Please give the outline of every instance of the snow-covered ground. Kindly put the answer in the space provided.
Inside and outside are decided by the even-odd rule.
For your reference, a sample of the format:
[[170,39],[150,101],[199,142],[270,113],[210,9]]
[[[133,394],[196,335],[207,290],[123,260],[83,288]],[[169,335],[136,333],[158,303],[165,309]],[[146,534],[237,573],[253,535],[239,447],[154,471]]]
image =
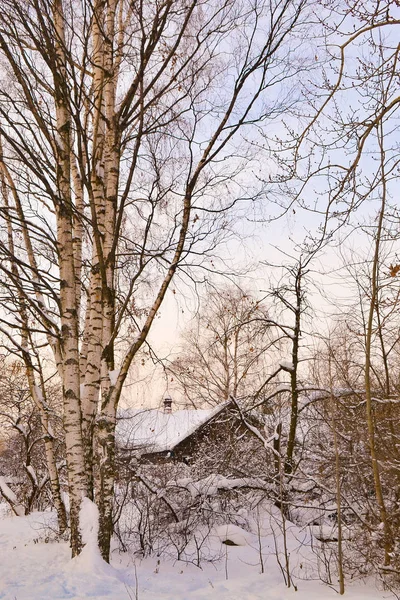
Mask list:
[[[256,534],[231,525],[219,527],[213,531],[210,540],[210,555],[221,557],[209,563],[203,563],[202,568],[176,560],[163,560],[156,556],[143,560],[128,553],[113,552],[112,566],[105,564],[91,546],[89,537],[86,552],[71,561],[68,542],[56,542],[54,534],[54,515],[50,513],[35,513],[27,517],[9,517],[3,512],[0,517],[0,598],[10,600],[77,600],[88,598],[103,600],[213,600],[327,600],[337,598],[337,592],[316,580],[304,580],[314,573],[313,555],[307,543],[308,533],[289,525],[287,540],[290,553],[291,568],[298,591],[286,588],[276,559],[274,536]],[[377,591],[374,581],[347,584],[346,597],[350,600],[376,600],[394,598],[389,592]],[[227,546],[221,542],[227,538],[239,545]],[[265,572],[261,574],[260,548]]]

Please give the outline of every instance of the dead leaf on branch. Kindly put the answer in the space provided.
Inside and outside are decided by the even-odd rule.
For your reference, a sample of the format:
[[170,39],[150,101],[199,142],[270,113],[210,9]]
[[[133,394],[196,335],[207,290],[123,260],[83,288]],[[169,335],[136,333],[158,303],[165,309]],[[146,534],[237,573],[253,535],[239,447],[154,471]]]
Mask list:
[[393,265],[391,264],[389,268],[390,276],[392,277],[396,277],[396,276],[400,270],[400,264]]

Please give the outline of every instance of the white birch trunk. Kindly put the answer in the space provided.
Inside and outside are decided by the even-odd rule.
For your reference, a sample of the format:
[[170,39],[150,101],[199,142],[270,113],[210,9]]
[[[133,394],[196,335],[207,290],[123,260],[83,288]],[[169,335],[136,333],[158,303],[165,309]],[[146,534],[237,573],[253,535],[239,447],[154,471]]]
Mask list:
[[6,482],[5,478],[0,475],[0,493],[8,503],[16,516],[25,516],[25,510],[24,506],[20,504],[16,496]]
[[71,150],[71,122],[66,101],[66,75],[64,50],[65,46],[63,9],[61,0],[56,0],[54,7],[54,18],[58,67],[54,73],[54,79],[57,131],[61,143],[58,149],[57,175],[58,197],[56,205],[57,211],[57,239],[59,260],[60,278],[61,329],[63,368],[64,425],[66,448],[66,456],[69,486],[70,504],[71,547],[73,557],[81,552],[81,537],[79,527],[79,513],[81,500],[87,491],[81,421],[79,354],[78,317],[76,303],[76,287],[73,230],[73,214],[71,204],[71,166],[70,162]]
[[108,561],[113,527],[112,518],[115,472],[115,429],[117,404],[111,398],[113,388],[108,373],[114,369],[114,346],[112,338],[115,325],[115,297],[114,280],[116,241],[115,235],[120,153],[120,139],[115,117],[115,107],[116,89],[118,74],[115,67],[115,58],[113,54],[113,43],[115,36],[116,0],[111,0],[108,4],[108,11],[105,19],[104,62],[106,77],[104,83],[104,104],[107,127],[105,141],[105,211],[103,255],[104,259],[104,272],[102,284],[103,307],[101,374],[101,394],[102,398],[101,413],[97,423],[96,438],[98,451],[99,477],[98,485],[100,522],[99,545],[103,558]]

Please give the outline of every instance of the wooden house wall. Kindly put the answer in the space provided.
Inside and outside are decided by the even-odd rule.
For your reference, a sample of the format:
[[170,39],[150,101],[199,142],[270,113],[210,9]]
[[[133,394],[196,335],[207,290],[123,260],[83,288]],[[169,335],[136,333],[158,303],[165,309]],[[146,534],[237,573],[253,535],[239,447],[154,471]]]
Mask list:
[[231,410],[226,409],[217,415],[209,422],[197,429],[194,433],[183,440],[170,452],[154,453],[143,456],[144,461],[158,464],[168,462],[182,463],[190,466],[197,476],[202,477],[214,472],[224,475],[229,475],[237,477],[258,475],[266,469],[267,453],[259,441],[251,434],[241,421],[238,414]]

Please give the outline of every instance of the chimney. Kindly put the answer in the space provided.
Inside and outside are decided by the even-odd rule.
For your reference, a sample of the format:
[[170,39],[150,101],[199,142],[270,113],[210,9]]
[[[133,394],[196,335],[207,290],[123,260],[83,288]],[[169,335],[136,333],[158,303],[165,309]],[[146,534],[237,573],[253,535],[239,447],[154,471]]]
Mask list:
[[172,399],[168,392],[164,398],[163,405],[164,403],[164,414],[171,414],[172,410]]

